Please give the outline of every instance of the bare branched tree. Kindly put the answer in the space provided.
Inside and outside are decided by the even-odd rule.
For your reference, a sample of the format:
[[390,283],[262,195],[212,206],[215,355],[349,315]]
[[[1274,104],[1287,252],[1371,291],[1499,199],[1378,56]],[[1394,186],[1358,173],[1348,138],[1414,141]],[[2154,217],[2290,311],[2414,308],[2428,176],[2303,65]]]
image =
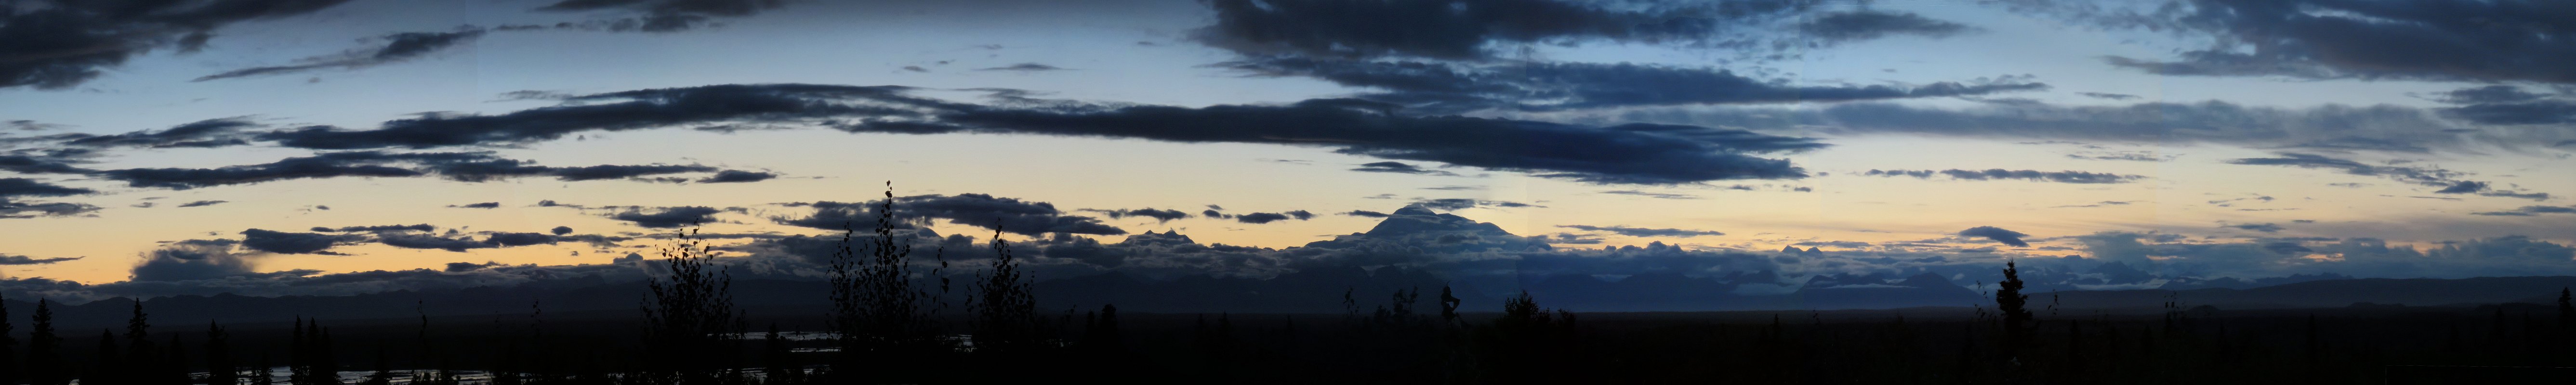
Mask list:
[[828,326],[838,334],[841,353],[831,370],[839,376],[857,376],[855,371],[871,362],[881,366],[895,360],[949,349],[935,323],[937,313],[946,306],[937,300],[948,291],[948,279],[940,275],[945,270],[944,249],[933,256],[940,261],[928,276],[940,278],[939,292],[935,294],[917,285],[910,267],[912,248],[909,241],[898,239],[894,230],[903,224],[894,214],[895,197],[890,183],[876,210],[875,235],[860,245],[854,224],[845,222],[842,242],[827,266],[833,312],[828,319]]
[[642,383],[671,384],[713,383],[721,356],[725,356],[724,337],[740,316],[730,297],[730,274],[719,267],[710,267],[714,256],[710,247],[693,237],[699,230],[693,227],[676,235],[678,245],[660,250],[669,276],[648,279],[648,301],[644,307],[649,367],[636,373]]

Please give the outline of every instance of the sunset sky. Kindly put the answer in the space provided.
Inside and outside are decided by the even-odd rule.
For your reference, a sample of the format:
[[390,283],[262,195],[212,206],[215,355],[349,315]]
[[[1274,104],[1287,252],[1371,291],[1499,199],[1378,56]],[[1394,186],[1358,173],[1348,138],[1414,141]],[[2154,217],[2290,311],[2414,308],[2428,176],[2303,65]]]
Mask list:
[[[2253,278],[2324,272],[2374,278],[2576,274],[2565,243],[2576,240],[2576,160],[2576,3],[2552,1],[1664,1],[838,0],[200,0],[171,2],[0,1],[0,250],[0,275],[91,283],[279,280],[278,288],[372,279],[348,272],[474,273],[449,264],[598,265],[669,242],[643,238],[696,218],[747,257],[778,237],[840,233],[788,222],[816,215],[819,202],[868,202],[892,187],[896,196],[1054,210],[932,215],[937,233],[990,238],[990,221],[1046,225],[1002,229],[1040,251],[1084,237],[1113,245],[1137,233],[1177,231],[1203,243],[1284,249],[1370,229],[1387,213],[1418,203],[1573,250],[1660,243],[1708,253],[1773,253],[1790,246],[1827,252],[1777,269],[1808,274],[1911,269],[1928,262],[1988,265],[2005,257],[2129,261],[2166,275]],[[1077,273],[1160,266],[1225,271],[1227,265],[1108,263],[1045,255],[1037,262]],[[2025,235],[2009,240],[1964,230],[1989,226]],[[430,230],[342,228],[420,224]]]

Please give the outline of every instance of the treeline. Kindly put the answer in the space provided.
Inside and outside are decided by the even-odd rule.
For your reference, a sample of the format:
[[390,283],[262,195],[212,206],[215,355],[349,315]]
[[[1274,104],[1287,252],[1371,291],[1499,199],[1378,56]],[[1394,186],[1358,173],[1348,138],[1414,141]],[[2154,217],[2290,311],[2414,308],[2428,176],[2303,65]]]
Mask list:
[[2026,294],[2015,262],[2004,265],[1991,309],[1980,305],[1968,319],[1827,321],[1811,312],[1803,320],[1775,314],[1766,322],[1723,322],[1699,315],[1585,314],[1546,308],[1526,292],[1507,300],[1499,312],[1470,312],[1449,288],[1407,288],[1384,294],[1344,291],[1339,315],[1120,314],[1116,306],[1044,312],[1000,230],[988,244],[993,258],[963,282],[951,282],[946,250],[931,250],[925,262],[898,235],[890,190],[867,236],[850,226],[827,266],[829,307],[820,333],[785,332],[775,320],[756,325],[732,299],[730,276],[691,229],[658,253],[664,257],[639,306],[641,321],[547,323],[542,304],[532,302],[522,321],[498,314],[488,329],[433,325],[425,311],[416,325],[371,325],[337,331],[319,321],[296,316],[283,335],[237,335],[211,321],[204,330],[156,335],[143,303],[136,300],[125,328],[102,330],[93,349],[58,332],[48,302],[39,299],[22,342],[6,309],[0,309],[0,384],[285,384],[698,385],[933,383],[1580,383],[1947,384],[2378,383],[2389,365],[2568,366],[2576,362],[2576,292],[2561,291],[2557,307],[2496,305],[2473,316],[2441,311],[2233,315],[2168,299],[2164,314],[2149,317],[2061,314],[2054,298]]

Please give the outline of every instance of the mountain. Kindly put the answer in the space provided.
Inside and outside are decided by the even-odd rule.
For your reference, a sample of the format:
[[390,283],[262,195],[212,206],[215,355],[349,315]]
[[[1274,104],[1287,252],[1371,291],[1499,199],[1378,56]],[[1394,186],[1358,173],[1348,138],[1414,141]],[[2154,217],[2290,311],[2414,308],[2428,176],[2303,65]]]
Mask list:
[[[1398,210],[1370,230],[1275,251],[1307,258],[1272,276],[1223,276],[1206,273],[1150,278],[1119,271],[1042,280],[1032,284],[1042,311],[1085,310],[1108,304],[1141,313],[1372,313],[1409,294],[1418,312],[1437,312],[1443,288],[1463,301],[1463,311],[1484,312],[1498,310],[1503,299],[1526,291],[1546,307],[1585,312],[1884,309],[1992,305],[1992,299],[1936,273],[1841,273],[1794,277],[1767,270],[1743,268],[1648,269],[1636,274],[1596,274],[1562,262],[1569,259],[1643,258],[1661,262],[1729,255],[1694,252],[1662,243],[1615,249],[1558,251],[1541,240],[1512,234],[1495,225],[1413,206]],[[547,317],[634,317],[646,292],[640,281],[613,281],[587,275],[497,287],[385,292],[347,296],[250,297],[230,294],[152,298],[143,303],[156,324],[284,322],[297,317],[337,320],[439,317],[524,317],[541,309]],[[2576,277],[2493,277],[2458,279],[2355,279],[2327,274],[2247,280],[2177,280],[2161,289],[2028,291],[2034,303],[2073,309],[2153,311],[2174,300],[2186,307],[2207,305],[2225,309],[2349,307],[2358,304],[2436,306],[2551,301],[2561,288],[2576,287]],[[732,284],[733,299],[754,317],[811,317],[827,310],[825,283],[810,279],[746,279]],[[133,300],[117,298],[74,305],[53,304],[61,331],[121,325],[132,310]],[[1132,235],[1119,245],[1224,251],[1250,248],[1200,244],[1176,231]],[[2112,261],[2084,271],[2087,283],[2144,282],[2156,277],[2134,267]],[[15,298],[0,303],[19,320],[32,313],[34,303]],[[2069,272],[2026,270],[2024,276],[2075,276]],[[1740,253],[1734,257],[1766,259],[1785,256]],[[965,287],[949,292],[951,302],[963,297]],[[1782,254],[1813,254],[1793,247]]]

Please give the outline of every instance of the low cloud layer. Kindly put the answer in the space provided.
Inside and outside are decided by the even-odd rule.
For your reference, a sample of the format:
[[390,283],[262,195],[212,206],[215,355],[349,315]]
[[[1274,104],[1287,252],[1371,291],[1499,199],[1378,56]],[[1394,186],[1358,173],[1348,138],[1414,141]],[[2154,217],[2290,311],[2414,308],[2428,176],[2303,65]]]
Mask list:
[[1564,225],[1559,228],[1569,228],[1587,231],[1613,233],[1626,236],[1637,237],[1686,237],[1726,235],[1717,231],[1676,229],[1670,228],[1647,228],[1623,226]]

